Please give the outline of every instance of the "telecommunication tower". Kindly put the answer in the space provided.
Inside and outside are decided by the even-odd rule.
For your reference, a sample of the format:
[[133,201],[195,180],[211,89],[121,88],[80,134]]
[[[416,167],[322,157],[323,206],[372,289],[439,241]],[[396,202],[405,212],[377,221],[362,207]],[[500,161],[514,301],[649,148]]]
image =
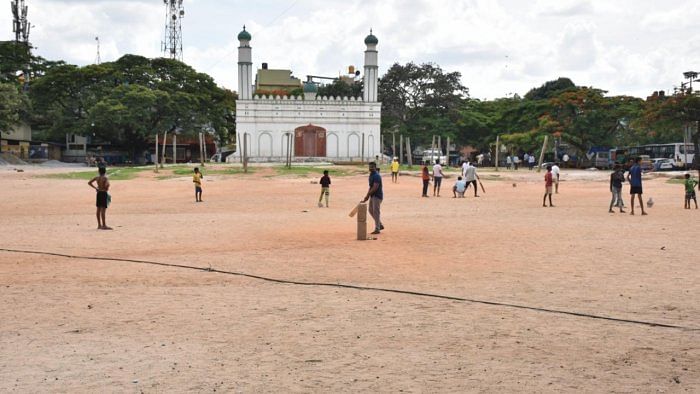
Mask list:
[[22,42],[28,45],[29,41],[29,35],[31,27],[27,18],[28,10],[28,6],[25,5],[25,0],[11,0],[11,8],[13,15],[13,31],[15,34],[15,41],[18,43]]
[[166,18],[164,40],[162,43],[163,56],[182,61],[183,59],[182,34],[182,26],[181,21],[184,17],[185,13],[183,4],[183,0],[163,0],[166,7]]
[[[25,58],[28,62],[31,48],[29,41],[29,37],[31,26],[27,18],[28,12],[28,6],[25,5],[25,0],[11,0],[11,9],[13,16],[13,31],[15,34],[15,40],[16,44],[15,49],[15,56],[17,56],[17,51],[22,45],[26,54]],[[30,65],[26,62],[23,68],[21,77],[23,80],[23,89],[26,93],[29,89],[30,77]]]
[[100,44],[99,36],[96,36],[95,39],[97,48],[95,64],[99,65],[100,64],[101,64]]

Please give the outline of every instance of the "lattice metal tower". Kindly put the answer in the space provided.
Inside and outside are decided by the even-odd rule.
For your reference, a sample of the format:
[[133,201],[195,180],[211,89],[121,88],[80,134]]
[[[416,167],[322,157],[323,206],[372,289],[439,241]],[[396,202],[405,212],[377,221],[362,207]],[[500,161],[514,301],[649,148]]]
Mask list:
[[99,65],[101,62],[100,43],[99,36],[97,36],[95,37],[96,45],[97,49],[96,54],[95,64]]
[[11,8],[13,15],[13,31],[15,34],[15,42],[21,42],[28,44],[31,26],[28,21],[27,17],[28,11],[28,6],[26,6],[24,0],[11,0]]
[[163,0],[166,7],[166,18],[164,40],[162,43],[163,56],[182,61],[183,59],[182,34],[182,26],[181,21],[185,15],[183,0]]

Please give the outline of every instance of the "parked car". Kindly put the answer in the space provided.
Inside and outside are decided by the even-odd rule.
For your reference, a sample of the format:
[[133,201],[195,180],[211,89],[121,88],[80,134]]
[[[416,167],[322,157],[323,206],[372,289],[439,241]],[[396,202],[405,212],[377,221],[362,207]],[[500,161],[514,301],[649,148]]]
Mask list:
[[226,158],[231,155],[235,153],[235,151],[226,151],[224,152],[216,153],[210,158],[210,162],[226,162]]
[[660,158],[654,158],[656,159],[652,159],[652,165],[654,170],[657,171],[665,171],[674,170],[675,168],[674,162],[672,159]]
[[434,150],[429,149],[423,151],[422,156],[422,164],[431,164],[435,163],[435,161],[439,159],[441,164],[447,164],[447,157],[443,154],[441,150],[436,149]]
[[652,161],[649,155],[639,155],[640,160],[641,158],[640,165],[643,171],[651,171],[654,169]]

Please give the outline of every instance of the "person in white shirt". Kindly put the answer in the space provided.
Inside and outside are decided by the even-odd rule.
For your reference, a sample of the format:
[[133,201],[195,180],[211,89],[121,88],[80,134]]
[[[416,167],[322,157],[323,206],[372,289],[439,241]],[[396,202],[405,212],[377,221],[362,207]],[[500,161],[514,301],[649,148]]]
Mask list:
[[434,186],[433,195],[439,197],[440,195],[440,188],[442,179],[444,175],[440,163],[439,159],[434,162],[436,163],[433,167],[433,174]]
[[506,158],[506,165],[507,169],[511,169],[512,164],[511,157],[509,154]]
[[553,180],[555,187],[555,193],[558,194],[558,190],[560,175],[560,169],[557,163],[552,164],[552,172]]
[[534,155],[530,155],[528,159],[529,166],[529,170],[532,170],[535,165],[535,159]]
[[513,162],[514,170],[518,170],[518,168],[520,161],[519,157],[516,155],[514,155],[513,158]]
[[471,185],[473,185],[474,189],[474,196],[479,198],[478,194],[478,190],[477,179],[479,179],[476,166],[472,164],[468,168],[465,175],[466,187],[467,188]]
[[464,194],[466,190],[467,185],[466,183],[461,176],[460,176],[455,184],[454,183],[453,190],[453,198],[464,198]]
[[466,171],[469,166],[469,162],[467,161],[463,161],[462,164],[461,169],[462,167],[462,177],[465,177],[466,175]]

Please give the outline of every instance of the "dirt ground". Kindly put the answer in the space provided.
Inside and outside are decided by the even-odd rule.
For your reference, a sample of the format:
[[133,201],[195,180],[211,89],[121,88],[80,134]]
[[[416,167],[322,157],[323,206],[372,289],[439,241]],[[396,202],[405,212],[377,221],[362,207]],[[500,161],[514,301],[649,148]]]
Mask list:
[[356,222],[347,214],[367,190],[366,176],[333,177],[330,208],[317,208],[318,176],[273,176],[268,168],[249,175],[205,175],[203,203],[195,204],[191,177],[157,179],[151,171],[141,172],[136,179],[112,182],[113,203],[106,218],[115,231],[96,231],[94,193],[83,180],[46,179],[38,175],[66,170],[28,167],[23,173],[0,167],[0,248],[149,261],[205,267],[281,279],[388,288],[685,327],[668,328],[496,305],[346,288],[282,284],[219,273],[107,260],[101,261],[0,251],[0,392],[617,392],[700,392],[700,282],[697,233],[700,211],[683,209],[683,187],[660,178],[645,179],[645,198],[656,201],[646,217],[609,212],[608,173],[564,170],[555,208],[542,208],[543,173],[482,171],[486,191],[478,198],[452,199],[450,178],[440,198],[420,198],[420,178],[404,175],[396,185],[384,174],[383,232],[377,240],[355,241]]

